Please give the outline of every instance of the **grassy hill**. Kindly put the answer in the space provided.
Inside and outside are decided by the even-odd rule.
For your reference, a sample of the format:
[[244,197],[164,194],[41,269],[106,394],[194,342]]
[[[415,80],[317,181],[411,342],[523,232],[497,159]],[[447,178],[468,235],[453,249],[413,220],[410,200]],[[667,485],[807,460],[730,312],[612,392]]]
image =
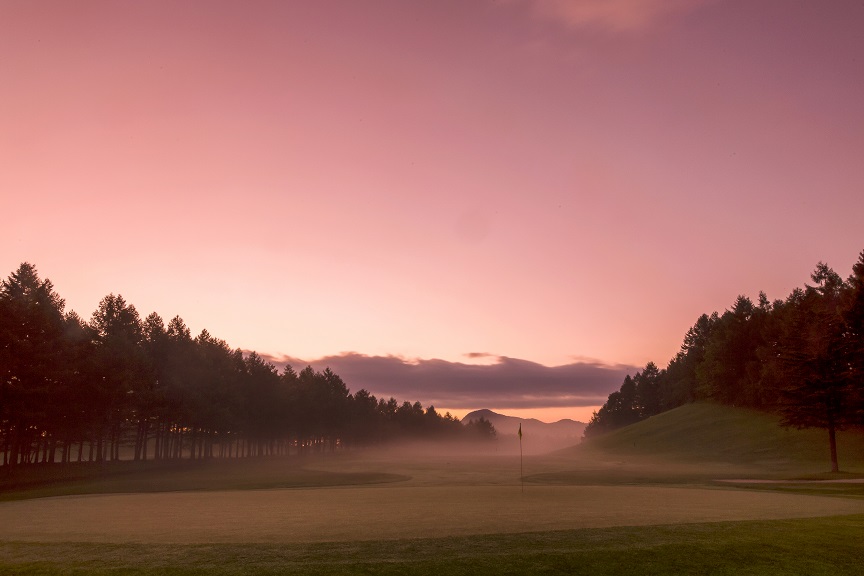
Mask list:
[[[655,416],[646,420],[587,441],[573,450],[594,451],[632,456],[658,457],[670,460],[743,463],[775,468],[806,468],[819,470],[828,466],[829,460],[827,431],[820,429],[797,430],[780,426],[780,417],[749,409],[736,408],[710,403],[696,403],[686,405]],[[854,430],[838,433],[838,451],[841,470],[864,471],[864,431]]]

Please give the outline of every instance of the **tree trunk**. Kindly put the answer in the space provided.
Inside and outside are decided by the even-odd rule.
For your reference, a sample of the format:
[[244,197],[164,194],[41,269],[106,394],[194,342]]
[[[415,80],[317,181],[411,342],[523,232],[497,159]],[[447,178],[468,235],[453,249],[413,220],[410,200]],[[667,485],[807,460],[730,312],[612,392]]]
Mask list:
[[109,450],[109,460],[114,461],[118,459],[117,456],[119,453],[119,434],[117,425],[113,425],[111,431],[110,435]]
[[14,465],[18,463],[18,435],[17,430],[13,430],[15,431],[10,431],[10,436],[8,452],[9,452],[8,465]]
[[134,451],[133,460],[138,462],[141,458],[141,453],[143,422],[139,421],[136,429],[136,433],[134,447]]
[[147,461],[147,454],[149,435],[149,422],[145,422],[144,427],[142,442],[142,452],[141,456],[143,461]]
[[158,459],[162,460],[165,459],[169,459],[169,449],[170,443],[168,426],[166,425],[160,428],[159,437],[157,441],[157,447]]
[[[103,435],[101,431],[97,435],[96,450],[96,461],[100,463],[103,459]],[[91,447],[92,449],[92,444]]]
[[197,430],[194,428],[190,434],[190,438],[189,442],[190,446],[190,460],[194,460],[196,457],[196,452]]
[[58,442],[56,438],[52,436],[49,446],[50,446],[50,451],[48,461],[52,464],[56,462],[56,458],[57,446]]
[[164,445],[166,433],[166,426],[164,422],[160,421],[157,426],[154,441],[154,460],[161,460],[164,456]]
[[831,462],[831,472],[838,472],[839,470],[836,441],[836,431],[833,419],[830,419],[828,426],[829,439]]
[[182,429],[178,429],[174,435],[173,442],[174,440],[175,459],[182,459],[183,443],[184,435]]

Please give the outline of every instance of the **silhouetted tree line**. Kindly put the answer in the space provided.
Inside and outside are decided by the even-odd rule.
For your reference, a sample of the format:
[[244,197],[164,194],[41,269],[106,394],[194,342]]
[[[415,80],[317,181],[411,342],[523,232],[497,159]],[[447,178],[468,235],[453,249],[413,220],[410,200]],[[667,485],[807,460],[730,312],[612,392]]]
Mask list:
[[780,413],[786,426],[823,428],[828,431],[832,468],[837,471],[835,432],[845,427],[864,425],[864,254],[863,250],[846,281],[821,261],[811,276],[814,284],[795,289],[786,299],[772,302],[761,292],[756,304],[744,296],[738,296],[731,308],[722,313],[702,314],[685,336],[681,349],[663,371],[651,362],[632,377],[627,376],[621,386],[593,416],[585,431],[586,439],[607,432],[696,400],[706,400]]
[[135,460],[283,455],[381,443],[394,439],[494,439],[494,427],[474,424],[466,427],[448,413],[441,416],[432,406],[379,398],[362,389],[352,395],[343,380],[329,369],[319,372],[308,366],[298,373],[289,364],[282,372],[255,353],[245,354],[204,330],[195,338],[179,316],[166,323],[154,312],[142,320],[137,311],[118,294],[104,297],[88,323],[73,312],[64,313],[65,305],[49,280],[41,280],[34,266],[25,262],[0,285],[0,447],[3,465],[43,462],[99,461],[120,459],[122,447]]

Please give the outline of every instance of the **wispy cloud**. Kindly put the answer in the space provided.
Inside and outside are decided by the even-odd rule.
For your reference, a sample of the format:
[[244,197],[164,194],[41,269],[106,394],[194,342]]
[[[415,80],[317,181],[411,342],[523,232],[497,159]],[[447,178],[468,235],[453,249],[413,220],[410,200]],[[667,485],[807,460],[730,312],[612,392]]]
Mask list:
[[708,0],[517,0],[527,2],[537,16],[558,21],[570,27],[597,27],[614,31],[633,31],[647,28],[663,17],[675,12],[685,11],[705,4]]
[[[610,365],[586,361],[551,367],[520,359],[498,356],[493,364],[476,365],[435,359],[411,360],[393,356],[369,356],[351,352],[308,361],[289,357],[269,357],[268,359],[281,368],[287,363],[299,370],[308,364],[319,370],[328,367],[341,376],[352,391],[365,388],[380,398],[394,397],[401,402],[407,400],[451,408],[480,408],[492,406],[503,408],[542,408],[576,406],[593,406],[602,404],[610,393],[618,388],[625,375],[634,373],[639,367],[624,365]],[[476,358],[492,356],[484,353],[468,353],[467,357]]]

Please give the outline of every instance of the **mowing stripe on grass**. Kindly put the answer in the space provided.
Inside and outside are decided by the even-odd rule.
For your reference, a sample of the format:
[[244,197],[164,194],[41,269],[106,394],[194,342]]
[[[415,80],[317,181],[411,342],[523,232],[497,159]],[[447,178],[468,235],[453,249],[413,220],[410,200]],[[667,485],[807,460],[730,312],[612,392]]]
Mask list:
[[304,542],[349,541],[439,537],[556,530],[596,527],[649,525],[757,519],[792,518],[864,513],[864,501],[753,491],[642,486],[529,486],[522,495],[518,486],[494,486],[404,487],[392,486],[278,490],[192,492],[61,497],[0,503],[0,541],[157,543]]

